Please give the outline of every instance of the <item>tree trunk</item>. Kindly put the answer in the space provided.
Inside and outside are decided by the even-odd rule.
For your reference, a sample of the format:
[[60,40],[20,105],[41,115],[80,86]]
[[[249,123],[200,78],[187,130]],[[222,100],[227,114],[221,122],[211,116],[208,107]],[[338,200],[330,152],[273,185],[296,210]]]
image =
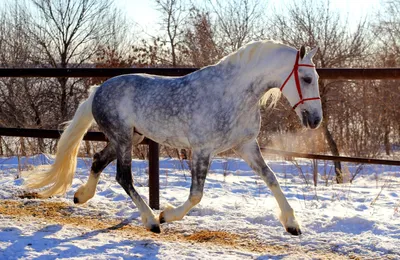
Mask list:
[[44,153],[46,152],[46,148],[45,144],[44,139],[40,138],[38,140],[38,149],[39,149],[38,153]]
[[67,104],[68,106],[67,87],[67,78],[59,78],[58,81],[60,85],[61,91],[61,96],[60,112],[61,120],[60,122],[56,122],[57,124],[63,122],[67,121],[68,111]]
[[25,139],[22,137],[21,136],[19,140],[20,142],[20,153],[22,156],[26,156],[26,150]]
[[314,186],[316,187],[318,183],[318,161],[315,159],[312,160],[313,170],[313,176]]
[[89,141],[85,141],[86,152],[86,156],[90,156],[88,157],[92,156],[91,149],[91,143]]
[[389,138],[390,132],[390,126],[387,125],[385,128],[384,141],[386,155],[388,155],[388,157],[391,153],[391,147]]
[[[340,156],[339,151],[337,147],[337,145],[333,137],[328,128],[327,123],[328,122],[324,122],[322,125],[322,127],[324,131],[325,138],[327,142],[332,155],[336,156]],[[336,175],[336,179],[337,183],[343,183],[343,178],[342,174],[341,165],[340,161],[334,161],[335,171]]]
[[175,67],[176,67],[177,63],[176,65],[176,58],[175,47],[173,43],[174,42],[171,42],[172,58],[172,66]]

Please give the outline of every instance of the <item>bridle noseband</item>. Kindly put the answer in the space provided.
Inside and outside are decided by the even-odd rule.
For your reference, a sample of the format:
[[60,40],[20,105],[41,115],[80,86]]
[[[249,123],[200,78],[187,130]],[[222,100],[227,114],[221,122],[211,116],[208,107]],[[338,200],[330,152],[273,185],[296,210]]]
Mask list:
[[299,78],[298,73],[298,67],[302,66],[303,67],[315,67],[314,65],[304,64],[298,64],[299,58],[299,51],[297,51],[296,60],[293,69],[283,84],[280,89],[280,91],[282,91],[284,87],[291,77],[293,73],[294,75],[295,81],[297,90],[299,95],[300,101],[296,103],[293,107],[293,109],[297,109],[295,108],[300,104],[304,104],[305,101],[318,100],[321,98],[319,97],[307,98],[303,98],[302,92],[301,90]]

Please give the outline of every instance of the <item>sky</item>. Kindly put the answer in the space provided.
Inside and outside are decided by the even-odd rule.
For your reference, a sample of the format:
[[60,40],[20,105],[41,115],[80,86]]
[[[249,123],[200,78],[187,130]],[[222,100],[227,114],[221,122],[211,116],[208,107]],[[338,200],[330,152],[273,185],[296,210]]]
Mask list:
[[[124,12],[128,21],[135,25],[135,31],[141,31],[155,36],[160,27],[158,23],[160,15],[156,8],[155,0],[114,0],[115,4]],[[338,10],[342,13],[344,17],[348,17],[350,27],[356,27],[356,25],[359,20],[367,15],[372,14],[379,8],[380,4],[383,0],[330,0],[332,8]],[[269,7],[284,8],[289,3],[294,0],[266,0],[268,9]],[[9,2],[13,0],[0,0],[0,6],[8,1]],[[200,3],[204,2],[204,0],[191,0]],[[315,2],[322,1],[327,1],[325,0],[314,0]],[[14,0],[17,1],[24,1],[22,0]],[[222,2],[225,0],[218,0]]]
[[[117,6],[125,11],[128,20],[136,23],[140,31],[145,31],[150,34],[158,30],[160,26],[157,24],[159,15],[158,11],[155,8],[155,0],[114,0]],[[344,17],[348,17],[349,23],[350,26],[355,27],[358,21],[367,15],[370,15],[376,11],[380,5],[381,0],[331,0],[331,5],[333,9],[337,9],[342,13]],[[291,2],[291,0],[268,0],[268,6],[282,7]]]

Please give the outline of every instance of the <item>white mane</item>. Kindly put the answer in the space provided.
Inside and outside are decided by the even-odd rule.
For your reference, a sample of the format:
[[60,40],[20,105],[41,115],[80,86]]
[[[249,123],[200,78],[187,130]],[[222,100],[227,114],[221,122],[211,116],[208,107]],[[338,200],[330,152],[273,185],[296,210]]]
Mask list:
[[224,63],[227,62],[238,64],[247,64],[251,62],[257,61],[259,58],[263,57],[267,54],[273,50],[284,47],[292,48],[288,46],[276,41],[270,40],[263,40],[261,41],[253,41],[243,46],[236,51],[222,58],[220,62]]
[[268,106],[268,108],[274,108],[279,100],[282,94],[278,86],[278,88],[272,88],[267,91],[261,98],[260,101],[260,105],[263,106],[267,104],[270,99],[270,102]]

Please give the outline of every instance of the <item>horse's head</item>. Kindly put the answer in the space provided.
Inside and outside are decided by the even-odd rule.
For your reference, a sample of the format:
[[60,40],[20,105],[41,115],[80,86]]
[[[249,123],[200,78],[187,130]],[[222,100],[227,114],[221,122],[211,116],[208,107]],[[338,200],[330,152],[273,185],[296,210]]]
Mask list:
[[281,90],[292,106],[304,126],[308,128],[314,129],[318,127],[322,121],[323,115],[318,82],[319,77],[316,71],[315,66],[311,60],[319,48],[315,48],[306,54],[304,46],[303,45],[296,55],[296,59],[293,65],[293,69],[284,82],[281,88]]

